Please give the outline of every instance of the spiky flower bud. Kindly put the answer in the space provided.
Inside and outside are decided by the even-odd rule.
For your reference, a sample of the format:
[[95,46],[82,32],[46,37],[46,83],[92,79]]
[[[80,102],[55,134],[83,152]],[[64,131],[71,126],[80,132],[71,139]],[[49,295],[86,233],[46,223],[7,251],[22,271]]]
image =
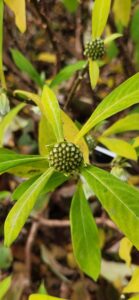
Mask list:
[[5,116],[10,110],[9,100],[8,100],[7,96],[3,90],[1,88],[0,93],[0,116],[1,118]]
[[100,38],[98,38],[94,40],[87,43],[85,47],[84,55],[88,58],[92,58],[90,59],[95,60],[102,58],[103,54],[104,56],[105,51],[104,46],[104,41]]
[[83,162],[83,155],[79,148],[79,147],[72,143],[70,142],[64,141],[54,145],[53,149],[50,151],[49,156],[49,162],[50,166],[55,168],[57,171],[61,171],[67,173],[71,173],[75,171],[78,171],[81,166]]

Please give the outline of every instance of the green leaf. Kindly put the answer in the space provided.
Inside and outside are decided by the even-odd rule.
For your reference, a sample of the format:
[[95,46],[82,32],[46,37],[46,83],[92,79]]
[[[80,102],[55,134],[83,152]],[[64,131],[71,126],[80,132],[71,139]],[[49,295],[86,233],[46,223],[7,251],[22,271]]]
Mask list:
[[47,290],[46,289],[43,281],[42,281],[40,286],[39,287],[38,291],[37,291],[39,295],[46,295],[47,294]]
[[2,299],[5,295],[9,289],[11,284],[11,276],[9,276],[7,277],[1,281],[0,282],[0,299]]
[[122,34],[118,33],[113,33],[115,34],[112,34],[105,38],[104,43],[105,44],[107,44],[111,42],[120,37],[122,37]]
[[15,167],[18,166],[29,164],[35,162],[42,162],[46,164],[48,168],[48,162],[46,158],[47,157],[42,157],[38,155],[24,155],[13,153],[14,152],[8,153],[10,152],[5,150],[7,149],[0,149],[0,173],[2,173],[9,170],[10,169]]
[[98,138],[99,142],[100,142],[113,152],[122,157],[129,158],[127,159],[137,160],[137,154],[135,150],[132,145],[123,140],[118,139],[114,138],[100,137]]
[[50,124],[52,129],[55,136],[55,140],[56,142],[60,142],[64,140],[63,129],[62,124],[61,113],[59,105],[56,97],[54,93],[48,86],[44,86],[42,94],[41,101],[42,112],[45,116]]
[[139,193],[136,189],[121,181],[111,174],[105,171],[98,168],[92,166],[88,166],[82,170],[82,174],[91,188],[92,188],[94,192],[112,219],[123,233],[124,233],[137,249],[139,249],[139,235],[137,229],[139,225]]
[[130,281],[126,287],[124,288],[123,292],[126,293],[138,293],[139,291],[139,267],[137,267],[134,271],[133,275]]
[[[56,189],[55,188],[59,186],[69,178],[63,174],[58,172],[54,172],[50,178],[48,180],[40,194],[40,195],[45,194],[49,192],[51,192]],[[25,181],[20,184],[14,191],[12,195],[12,199],[14,200],[18,200],[21,196],[35,181],[35,180],[39,178],[40,174],[38,175],[36,175]]]
[[134,42],[138,44],[139,42],[138,38],[139,36],[139,25],[138,27],[139,21],[139,9],[138,7],[135,11],[133,16],[131,20],[131,25],[130,30],[131,36]]
[[131,0],[122,1],[120,0],[114,0],[113,10],[116,22],[120,21],[123,26],[127,26],[130,18],[131,6]]
[[99,67],[97,62],[96,61],[92,61],[90,58],[89,63],[89,71],[90,81],[92,89],[94,89],[96,87],[99,77]]
[[14,62],[19,69],[23,72],[27,74],[30,78],[32,80],[39,86],[42,87],[44,85],[44,81],[41,79],[40,75],[34,67],[26,57],[19,51],[15,49],[11,49],[12,59],[13,57]]
[[17,0],[11,1],[13,0],[4,0],[4,1],[7,5],[13,12],[15,15],[15,21],[16,25],[22,33],[24,33],[26,29],[26,5],[25,0],[20,0],[20,2]]
[[4,136],[6,131],[10,125],[10,124],[18,113],[26,104],[22,103],[21,103],[11,110],[10,111],[2,120],[0,123],[0,147],[2,147],[3,143]]
[[139,136],[135,138],[132,145],[134,148],[138,148],[139,146]]
[[139,113],[133,113],[135,114],[131,114],[117,121],[111,126],[103,132],[103,136],[108,136],[112,134],[116,134],[118,133],[130,131],[139,130]]
[[97,107],[89,119],[82,128],[81,130],[75,139],[76,140],[80,139],[83,136],[95,126],[102,121],[115,114],[139,102],[139,73],[138,73],[131,77],[123,83],[108,95]]
[[17,237],[25,223],[28,217],[36,202],[37,198],[44,187],[46,183],[52,174],[53,172],[53,168],[50,168],[40,176],[23,194],[10,211],[6,219],[4,227],[5,245],[9,247],[12,243]]
[[46,117],[42,115],[42,116],[39,123],[39,153],[43,156],[48,155],[49,153],[50,147],[52,147],[55,143],[56,142],[54,133],[50,124],[46,118]]
[[95,39],[99,37],[100,37],[103,32],[104,29],[107,22],[108,17],[110,9],[111,4],[111,0],[95,0],[94,6],[92,12],[92,38]]
[[5,199],[6,198],[10,196],[10,192],[8,191],[1,191],[0,194],[0,201]]
[[78,0],[61,0],[61,1],[69,12],[72,13],[76,12],[77,8],[79,4]]
[[20,184],[19,184],[12,194],[12,199],[14,200],[18,200],[27,189],[39,178],[41,174],[36,174],[38,175],[33,176],[27,180],[24,181]]
[[11,266],[13,258],[12,255],[11,249],[6,247],[2,244],[0,244],[0,268],[1,270],[5,270],[9,268]]
[[87,63],[87,62],[82,60],[80,61],[79,61],[71,65],[65,67],[61,70],[60,71],[54,78],[51,83],[50,86],[52,88],[56,87],[56,86],[61,84],[63,82],[69,79],[73,76],[75,72],[81,70],[86,67]]
[[22,90],[15,90],[14,93],[15,96],[18,95],[28,100],[28,101],[32,101],[31,100],[38,106],[40,105],[40,100],[41,100],[39,96],[39,95],[29,92]]
[[100,252],[99,237],[96,225],[86,199],[81,185],[79,185],[72,200],[71,208],[70,210],[71,230],[72,240],[74,252],[75,257],[82,271],[83,271],[89,276],[95,280],[97,280],[98,277],[100,272],[100,267],[101,257]]
[[[79,131],[78,127],[76,125],[72,120],[65,112],[61,110],[62,121],[63,125],[64,137],[67,141],[72,142],[73,142],[74,138],[77,134]],[[82,152],[83,154],[84,159],[85,163],[88,163],[89,161],[89,150],[87,144],[84,139],[83,137],[77,144]]]

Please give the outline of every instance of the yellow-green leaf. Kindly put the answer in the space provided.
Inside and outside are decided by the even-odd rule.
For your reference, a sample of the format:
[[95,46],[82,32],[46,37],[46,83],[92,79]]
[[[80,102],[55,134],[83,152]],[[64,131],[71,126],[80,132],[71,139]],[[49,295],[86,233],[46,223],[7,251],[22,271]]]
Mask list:
[[132,145],[134,148],[135,148],[139,147],[139,137],[136,137],[134,140],[134,141]]
[[49,153],[49,149],[50,149],[49,147],[55,144],[55,136],[51,127],[51,126],[45,116],[42,115],[41,119],[39,123],[39,151],[42,156],[48,155]]
[[114,138],[100,137],[98,138],[99,142],[100,142],[113,152],[120,156],[130,159],[135,160],[137,160],[137,154],[133,146],[126,142],[122,140]]
[[22,90],[15,90],[14,93],[15,97],[17,95],[21,96],[29,101],[31,101],[31,100],[38,106],[40,106],[40,97],[36,94]]
[[76,141],[86,134],[86,133],[99,123],[104,120],[113,115],[139,102],[139,83],[138,85],[139,79],[139,73],[137,73],[131,77],[119,86],[107,96],[106,97],[97,107],[88,120],[84,125],[78,134],[75,138]]
[[92,38],[95,39],[101,36],[105,27],[108,17],[110,9],[111,4],[111,0],[95,0],[94,6],[92,12]]
[[128,300],[139,300],[139,295],[137,295],[133,297]]
[[47,295],[33,294],[29,297],[29,300],[61,300],[59,299],[64,300],[65,300],[67,299],[59,298]]
[[96,87],[99,77],[99,67],[97,62],[96,61],[92,61],[90,58],[89,63],[89,71],[90,81],[92,89],[94,89]]
[[37,199],[37,198],[47,182],[53,172],[53,168],[50,168],[42,174],[23,194],[16,203],[10,211],[6,219],[4,227],[5,245],[9,247],[12,243],[17,237],[25,223],[30,213],[34,206]]
[[37,57],[37,60],[46,62],[51,63],[56,63],[56,55],[48,52],[41,52],[43,53],[39,53]]
[[116,22],[119,21],[121,22],[123,26],[127,26],[130,18],[131,6],[131,0],[116,0],[114,1],[113,10],[115,17]]
[[105,44],[107,44],[122,36],[123,35],[119,33],[115,33],[113,34],[112,34],[105,38],[104,43]]
[[[79,130],[76,126],[75,124],[67,114],[63,111],[61,111],[62,119],[64,134],[65,139],[70,142],[73,142],[75,136],[79,131]],[[77,142],[77,144],[80,148],[82,152],[84,157],[84,160],[87,164],[89,161],[89,150],[87,145],[84,139],[83,138],[81,139]]]
[[56,142],[60,142],[64,139],[62,123],[61,114],[60,108],[56,97],[54,93],[49,87],[45,85],[43,89],[43,90],[41,98],[41,107],[40,107],[42,114],[46,117],[52,128],[53,132],[55,136],[55,140]]
[[129,239],[125,237],[120,241],[120,243],[119,254],[120,258],[126,262],[129,267],[130,267],[131,263],[131,252],[133,245]]
[[103,136],[109,136],[109,135],[118,133],[130,131],[135,130],[139,130],[139,113],[133,113],[135,114],[131,114],[117,121],[111,126],[103,132]]
[[7,292],[10,287],[11,283],[11,276],[9,276],[7,277],[1,281],[0,282],[0,299],[4,299],[3,298]]
[[131,279],[127,286],[124,288],[123,293],[138,293],[139,291],[139,268],[138,266],[135,270]]
[[16,107],[9,111],[9,113],[4,117],[0,123],[0,147],[2,147],[3,143],[4,136],[6,131],[10,125],[10,124],[18,113],[25,105],[26,104],[22,103],[16,106]]
[[15,16],[15,21],[17,26],[22,33],[24,33],[26,29],[26,11],[25,0],[4,0],[8,7],[14,12]]

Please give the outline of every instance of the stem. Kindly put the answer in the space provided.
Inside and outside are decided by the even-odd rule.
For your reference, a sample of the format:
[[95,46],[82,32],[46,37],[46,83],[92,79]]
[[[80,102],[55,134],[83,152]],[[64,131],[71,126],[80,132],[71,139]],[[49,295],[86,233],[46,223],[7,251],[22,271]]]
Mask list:
[[87,65],[78,76],[75,81],[71,90],[67,98],[65,103],[64,108],[66,110],[75,93],[78,87],[83,79],[85,74],[86,74],[88,65]]
[[1,84],[3,89],[6,89],[6,84],[3,68],[3,21],[4,5],[3,0],[0,0],[0,76]]

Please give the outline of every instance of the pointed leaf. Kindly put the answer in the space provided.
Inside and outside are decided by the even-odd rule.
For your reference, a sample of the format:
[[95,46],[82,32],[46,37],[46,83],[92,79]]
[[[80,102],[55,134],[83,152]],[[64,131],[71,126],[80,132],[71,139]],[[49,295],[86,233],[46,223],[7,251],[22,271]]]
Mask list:
[[135,150],[132,145],[123,140],[118,139],[114,138],[100,137],[97,139],[110,150],[120,156],[123,157],[134,160],[137,160],[137,154]]
[[9,276],[7,277],[1,281],[0,282],[0,299],[4,299],[3,298],[9,289],[11,284],[11,276]]
[[92,38],[95,39],[101,36],[106,25],[110,9],[111,4],[111,0],[95,0],[94,6],[92,12]]
[[139,73],[138,73],[131,77],[123,83],[108,95],[97,107],[89,119],[82,128],[75,140],[79,139],[83,136],[96,125],[102,121],[115,114],[139,102]]
[[44,115],[42,115],[42,116],[39,123],[39,153],[43,156],[44,156],[49,154],[50,147],[52,147],[55,143],[56,142],[54,133],[50,124]]
[[[54,172],[50,178],[49,178],[47,183],[45,185],[42,191],[41,190],[41,195],[45,194],[54,190],[63,183],[67,180],[68,180],[68,177],[63,174],[59,172]],[[35,181],[37,179],[40,177],[40,174],[36,174],[38,175],[33,176],[29,179],[21,183],[14,191],[12,195],[12,199],[14,200],[18,200],[21,196]]]
[[60,108],[56,97],[54,93],[49,87],[45,86],[44,86],[41,99],[41,109],[43,114],[44,114],[51,126],[54,134],[55,136],[55,141],[58,142],[62,141],[64,138],[62,125],[61,114]]
[[98,278],[100,271],[100,252],[99,237],[96,225],[86,199],[81,185],[79,185],[75,194],[72,200],[71,208],[70,210],[71,230],[72,240],[74,252],[75,257],[82,271],[83,271],[89,276],[95,280]]
[[22,90],[15,90],[14,93],[15,97],[17,95],[21,96],[29,101],[31,101],[32,100],[38,107],[40,105],[40,101],[41,101],[40,97],[36,94]]
[[95,167],[89,166],[82,170],[82,174],[91,188],[92,188],[94,192],[112,219],[116,224],[119,228],[127,237],[133,244],[135,246],[139,249],[139,235],[137,229],[139,225],[139,193],[136,189],[121,181],[112,175],[105,171]]
[[112,34],[105,38],[104,43],[105,44],[107,44],[111,42],[120,37],[122,37],[122,34],[118,33],[113,33],[115,34]]
[[139,146],[139,137],[136,137],[133,142],[132,146],[135,148],[138,148]]
[[26,104],[22,103],[18,105],[15,108],[11,109],[9,113],[4,117],[0,123],[0,147],[2,147],[3,143],[4,136],[6,131],[10,125],[10,124],[18,113]]
[[25,223],[28,217],[36,202],[37,198],[44,187],[46,183],[52,174],[54,169],[50,168],[45,172],[30,186],[16,203],[10,211],[6,219],[4,227],[5,243],[6,246],[10,246],[12,243],[17,237]]
[[50,86],[52,88],[57,87],[55,86],[59,85],[66,80],[70,79],[70,77],[72,77],[76,71],[82,70],[82,69],[86,67],[87,63],[87,62],[82,60],[80,61],[79,61],[71,65],[69,65],[65,67],[61,70],[60,71],[54,78],[51,83]]
[[24,33],[26,29],[26,13],[25,0],[4,0],[7,5],[14,13],[15,14],[15,18],[16,24],[19,29],[22,33]]
[[94,89],[96,87],[99,77],[99,67],[97,62],[96,61],[92,61],[90,58],[89,63],[89,71],[90,81],[92,89]]
[[16,65],[20,70],[28,75],[30,79],[32,79],[38,86],[42,87],[44,85],[44,81],[41,79],[40,75],[32,64],[19,50],[15,49],[11,49],[11,51],[12,57]]
[[139,291],[139,268],[138,266],[135,270],[131,279],[127,286],[124,288],[123,292],[126,293],[138,293]]
[[111,126],[103,132],[103,136],[108,136],[112,134],[124,132],[135,130],[139,130],[139,113],[134,113],[132,114],[131,114],[121,119],[116,122]]
[[131,6],[131,0],[123,0],[125,1],[118,0],[114,0],[113,10],[115,17],[116,22],[120,21],[123,26],[127,26],[130,18]]
[[[2,173],[9,170],[10,169],[15,167],[18,166],[29,164],[35,162],[40,162],[47,163],[47,167],[48,166],[48,162],[46,158],[47,157],[42,157],[38,155],[22,155],[14,153],[13,152],[9,153],[6,150],[7,149],[0,149],[0,173]],[[5,150],[5,154],[3,151],[3,150]]]

